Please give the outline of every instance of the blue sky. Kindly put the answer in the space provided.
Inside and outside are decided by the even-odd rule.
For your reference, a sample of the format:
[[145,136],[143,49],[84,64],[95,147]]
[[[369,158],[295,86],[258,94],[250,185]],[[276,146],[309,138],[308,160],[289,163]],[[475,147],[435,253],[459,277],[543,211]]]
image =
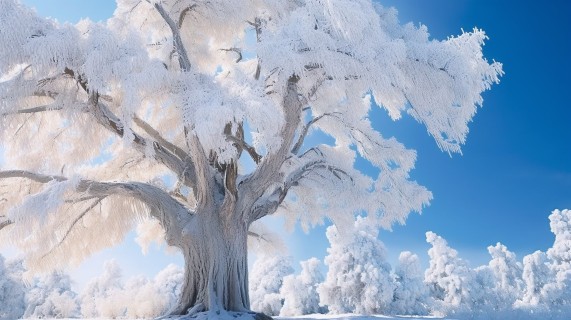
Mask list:
[[[521,259],[523,255],[550,247],[553,240],[547,217],[553,209],[571,208],[571,105],[567,96],[571,86],[571,20],[568,16],[571,6],[570,1],[547,1],[540,4],[536,1],[458,0],[384,0],[381,4],[397,7],[401,22],[424,23],[433,37],[440,40],[477,26],[484,29],[490,38],[484,49],[486,58],[502,62],[506,73],[501,82],[484,94],[484,107],[480,109],[470,126],[470,134],[462,155],[449,155],[440,151],[421,125],[408,117],[393,123],[383,110],[377,109],[370,114],[374,124],[386,136],[394,136],[408,147],[418,151],[418,162],[411,176],[435,194],[431,206],[424,210],[422,215],[412,214],[404,227],[396,226],[392,232],[382,231],[380,237],[385,243],[393,260],[401,250],[411,250],[426,259],[425,231],[431,230],[442,236],[475,266],[489,261],[486,246],[502,242]],[[75,273],[80,277],[98,274],[102,260],[116,257],[123,266],[126,274],[153,273],[172,261],[180,263],[180,259],[162,253],[157,247],[146,257],[141,257],[131,238],[124,245],[97,255]],[[35,6],[41,15],[54,17],[61,21],[76,22],[81,16],[102,21],[114,11],[114,0],[87,1],[75,0],[23,0],[28,4]],[[323,228],[316,228],[308,236],[299,231],[287,237],[290,248],[296,259],[306,259],[312,256],[322,258],[328,245]]]

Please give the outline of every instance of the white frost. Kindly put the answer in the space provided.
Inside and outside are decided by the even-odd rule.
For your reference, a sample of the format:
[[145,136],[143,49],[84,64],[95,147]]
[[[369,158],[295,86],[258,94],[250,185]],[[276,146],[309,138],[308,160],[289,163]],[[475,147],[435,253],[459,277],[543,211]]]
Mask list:
[[292,261],[291,257],[277,255],[275,256],[259,256],[256,260],[251,270],[249,277],[249,285],[251,304],[252,309],[266,314],[275,316],[279,315],[280,311],[283,307],[284,299],[280,293],[284,281],[284,277],[293,273]]
[[320,298],[320,304],[328,307],[329,312],[336,314],[349,313],[369,314],[386,313],[393,298],[394,284],[391,274],[391,266],[386,260],[386,251],[384,246],[378,238],[378,231],[367,219],[359,217],[350,231],[341,232],[335,225],[328,228],[326,234],[331,246],[325,259],[328,270],[325,281],[319,285],[317,290]]

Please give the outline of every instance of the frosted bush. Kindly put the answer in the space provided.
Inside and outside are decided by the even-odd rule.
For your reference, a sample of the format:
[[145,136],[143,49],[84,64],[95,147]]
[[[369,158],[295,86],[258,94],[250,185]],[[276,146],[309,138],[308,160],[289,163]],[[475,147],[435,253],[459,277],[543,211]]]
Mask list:
[[474,276],[473,272],[469,267],[466,262],[458,257],[457,251],[449,247],[446,240],[432,232],[427,232],[426,235],[427,242],[433,246],[427,251],[430,258],[429,263],[429,267],[425,272],[425,277],[424,281],[428,285],[431,295],[434,300],[434,309],[446,313],[463,312],[469,307],[470,297],[469,289]]
[[400,253],[398,264],[395,269],[395,278],[396,286],[391,307],[391,312],[395,314],[408,315],[423,315],[427,314],[430,301],[427,287],[424,283],[424,278],[419,259],[417,255],[407,251]]
[[30,288],[26,294],[26,310],[24,316],[26,318],[66,318],[77,317],[79,314],[79,308],[77,294],[71,289],[71,281],[70,276],[62,272],[53,272],[35,279],[33,287]]
[[280,312],[280,316],[294,316],[319,313],[325,312],[324,308],[319,306],[319,296],[317,292],[317,286],[325,279],[320,270],[321,263],[317,258],[312,258],[308,260],[300,262],[302,272],[298,275],[288,275],[284,277],[283,284],[280,290],[280,294],[285,300]]
[[327,249],[328,254],[325,258],[325,263],[329,268],[326,277],[325,282],[318,286],[318,290],[321,305],[327,306],[330,312],[335,314],[346,313],[375,314],[386,313],[393,298],[394,283],[390,273],[391,267],[385,260],[386,252],[383,244],[377,239],[378,230],[372,226],[368,220],[360,217],[355,222],[353,230],[342,233],[334,226],[330,226],[327,230],[326,235],[330,243],[330,248]]
[[119,265],[114,261],[107,261],[104,266],[104,274],[94,279],[88,284],[81,297],[81,312],[83,317],[104,317],[115,318],[119,317],[136,318],[154,318],[169,311],[174,306],[179,295],[183,277],[182,270],[174,265],[170,265],[157,274],[155,278],[150,280],[142,276],[134,277],[124,280]]
[[14,269],[17,268],[17,263],[12,263],[6,266],[4,258],[0,254],[0,320],[11,320],[19,318],[23,315],[25,308],[24,287],[20,279],[14,276]]
[[509,251],[506,246],[498,243],[494,246],[489,246],[488,251],[492,258],[488,265],[494,277],[493,286],[497,300],[492,302],[496,310],[507,310],[512,309],[514,302],[521,297],[523,291],[524,285],[522,277],[523,267],[521,263],[517,261],[514,253]]
[[274,316],[278,316],[283,306],[284,300],[280,293],[283,284],[284,278],[294,272],[292,265],[292,258],[284,256],[259,256],[256,260],[252,268],[249,279],[249,285],[251,305],[252,310],[264,313],[268,315]]
[[549,259],[549,267],[555,279],[546,285],[546,289],[547,300],[552,302],[551,308],[565,310],[571,314],[571,210],[554,210],[549,217],[551,230],[555,236],[555,240],[553,246],[547,250],[547,256]]

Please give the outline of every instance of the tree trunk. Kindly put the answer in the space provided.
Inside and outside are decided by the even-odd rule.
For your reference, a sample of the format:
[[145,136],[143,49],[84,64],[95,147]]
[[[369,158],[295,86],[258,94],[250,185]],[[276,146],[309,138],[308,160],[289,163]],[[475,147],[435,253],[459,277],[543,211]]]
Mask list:
[[227,218],[235,215],[226,215],[223,209],[220,214],[209,214],[212,212],[202,212],[194,216],[192,222],[185,230],[181,247],[185,261],[185,274],[180,299],[172,314],[177,315],[187,314],[190,309],[192,313],[207,311],[218,313],[222,310],[242,312],[250,312],[250,306],[248,287],[247,238],[248,227],[246,223]]

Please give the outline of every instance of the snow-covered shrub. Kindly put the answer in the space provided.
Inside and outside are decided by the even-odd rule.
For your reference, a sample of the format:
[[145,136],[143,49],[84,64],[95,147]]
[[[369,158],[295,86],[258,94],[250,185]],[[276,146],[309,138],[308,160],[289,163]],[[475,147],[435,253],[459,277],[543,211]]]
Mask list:
[[547,256],[549,260],[549,265],[553,279],[546,284],[545,288],[546,300],[550,302],[549,308],[553,310],[558,310],[561,312],[566,312],[571,314],[571,210],[554,210],[549,217],[551,231],[555,236],[555,240],[553,246],[547,250]]
[[544,295],[544,286],[552,277],[551,272],[548,266],[546,254],[541,251],[537,251],[528,255],[523,258],[523,267],[522,278],[524,286],[523,296],[514,303],[515,307],[532,312],[539,312],[546,311],[547,306]]
[[541,251],[537,251],[524,257],[522,278],[524,283],[524,295],[515,302],[515,307],[536,315],[545,315],[552,319],[568,319],[571,312],[571,210],[554,210],[549,217],[551,230],[555,237],[554,245],[547,250],[547,254]]
[[126,282],[122,294],[125,302],[127,302],[125,305],[126,309],[125,314],[130,319],[150,318],[160,315],[168,303],[166,300],[167,296],[161,296],[154,283],[144,276],[131,277]]
[[83,317],[99,317],[118,318],[122,317],[133,318],[153,318],[169,311],[175,304],[181,289],[183,275],[181,268],[171,265],[162,270],[154,279],[150,280],[142,276],[134,277],[123,281],[122,272],[118,264],[113,260],[105,263],[103,274],[89,283],[81,296],[81,313]]
[[35,279],[33,285],[26,293],[26,308],[24,318],[64,318],[77,317],[79,314],[79,309],[77,295],[71,288],[71,281],[70,276],[62,272],[53,272]]
[[173,264],[169,264],[166,268],[162,270],[155,276],[154,280],[154,284],[157,290],[159,295],[165,303],[164,308],[165,311],[168,311],[175,307],[176,302],[179,297],[181,293],[183,280],[184,277],[183,270],[179,267]]
[[467,311],[470,305],[470,294],[469,290],[474,276],[473,272],[469,267],[466,262],[458,257],[457,251],[449,247],[446,240],[432,232],[426,232],[427,242],[433,246],[427,251],[430,258],[429,263],[429,267],[425,272],[425,282],[428,286],[431,296],[434,300],[433,310],[447,314]]
[[366,219],[359,218],[355,221],[354,230],[341,234],[335,226],[331,226],[326,230],[326,235],[330,243],[330,248],[327,249],[328,254],[325,258],[325,264],[329,267],[325,282],[318,286],[318,291],[320,298],[320,304],[328,307],[329,312],[336,314],[345,313],[374,314],[386,313],[393,298],[394,283],[390,273],[391,267],[385,260],[386,255],[384,246],[381,241],[377,239],[378,230],[370,225]]
[[18,267],[21,266],[21,262],[14,262],[6,264],[4,259],[0,254],[0,320],[11,320],[20,318],[23,314],[25,309],[25,293],[23,284],[21,281],[21,273]]
[[317,258],[312,258],[308,260],[300,262],[302,272],[298,275],[289,275],[284,277],[283,284],[280,291],[280,295],[285,300],[280,312],[280,316],[293,316],[311,314],[325,312],[324,308],[319,306],[319,296],[317,292],[317,286],[325,279],[320,270],[321,263]]
[[482,319],[486,319],[485,315],[488,315],[487,318],[492,318],[491,314],[498,312],[497,303],[501,299],[497,296],[503,294],[500,292],[498,293],[495,289],[495,281],[492,269],[488,266],[484,265],[471,270],[469,279],[470,281],[466,283],[468,295],[464,301],[462,307],[455,311],[457,314],[462,311],[468,314],[468,317],[472,316],[476,317],[482,317]]
[[122,298],[121,293],[123,289],[122,272],[117,262],[113,260],[104,263],[104,271],[102,275],[92,280],[87,285],[81,296],[81,312],[82,316],[87,318],[104,317],[108,317],[113,318],[123,316],[126,310],[125,303]]
[[272,316],[278,316],[283,306],[284,300],[280,293],[283,282],[285,276],[292,274],[294,270],[292,266],[292,258],[284,256],[259,256],[256,260],[252,268],[249,278],[249,285],[251,305],[251,309]]
[[514,303],[522,294],[524,284],[522,278],[523,268],[521,263],[517,261],[516,256],[513,252],[509,251],[506,246],[498,242],[495,246],[489,246],[487,249],[492,258],[488,265],[493,275],[493,284],[496,300],[492,302],[493,306],[496,310],[507,310],[512,309]]
[[430,302],[427,287],[424,283],[424,278],[419,259],[417,255],[407,251],[399,254],[399,262],[395,269],[395,278],[396,286],[391,307],[391,313],[405,315],[426,315],[428,311],[427,307]]

